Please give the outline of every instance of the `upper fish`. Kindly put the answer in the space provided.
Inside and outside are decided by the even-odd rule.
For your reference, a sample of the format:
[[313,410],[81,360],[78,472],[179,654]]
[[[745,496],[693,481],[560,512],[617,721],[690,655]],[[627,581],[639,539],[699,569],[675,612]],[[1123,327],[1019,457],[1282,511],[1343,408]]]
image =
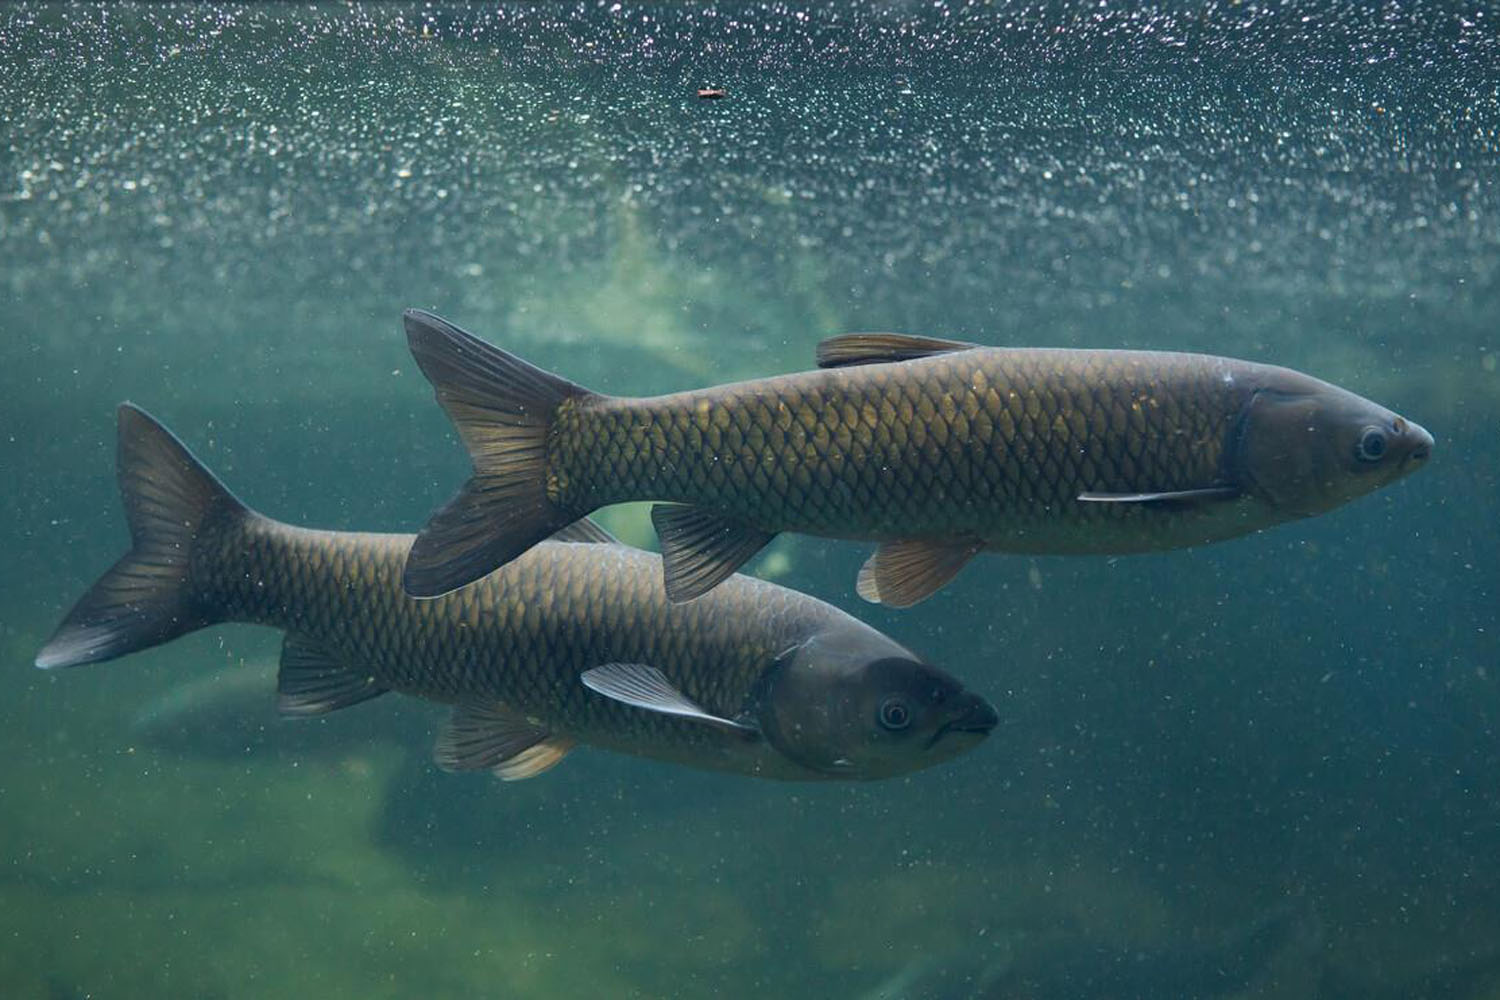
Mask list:
[[904,773],[944,761],[978,744],[999,720],[993,706],[897,643],[832,606],[787,588],[740,576],[691,605],[672,604],[662,592],[658,557],[617,543],[590,521],[580,521],[474,586],[439,600],[416,601],[403,592],[399,578],[412,536],[311,530],[271,520],[240,503],[163,425],[127,403],[118,410],[118,477],[133,546],[80,600],[36,658],[37,667],[52,668],[108,660],[223,620],[262,623],[286,632],[277,681],[281,711],[294,715],[320,715],[396,690],[455,706],[438,740],[438,761],[451,769],[490,768],[507,780],[532,776],[556,764],[578,743],[689,765],[782,779],[869,779]]
[[705,595],[782,530],[882,543],[860,572],[857,591],[868,600],[904,608],[928,597],[983,549],[1034,554],[1123,553],[1170,549],[1225,539],[1331,509],[1411,473],[1431,455],[1434,438],[1421,426],[1352,392],[1288,368],[1201,354],[1115,350],[1008,349],[898,334],[853,334],[825,340],[817,350],[817,370],[649,398],[599,395],[533,366],[424,311],[410,310],[404,320],[412,352],[471,453],[475,476],[425,525],[412,547],[403,578],[408,594],[431,597],[462,587],[596,508],[632,499],[667,501],[651,511],[663,550],[665,589],[673,602]]

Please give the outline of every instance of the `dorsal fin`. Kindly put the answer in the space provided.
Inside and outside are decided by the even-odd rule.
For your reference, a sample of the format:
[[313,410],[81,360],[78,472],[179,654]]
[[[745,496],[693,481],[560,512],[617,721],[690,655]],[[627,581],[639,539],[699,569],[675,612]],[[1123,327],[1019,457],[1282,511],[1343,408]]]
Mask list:
[[775,537],[774,533],[723,516],[711,510],[680,504],[658,504],[652,507],[651,515],[661,546],[666,594],[672,603],[683,603],[705,594],[727,578]]
[[980,346],[973,343],[894,333],[853,333],[827,338],[818,345],[816,355],[818,368],[829,368],[913,360],[940,354],[969,350]]
[[584,517],[566,526],[549,537],[551,541],[574,543],[612,544],[621,544],[617,539],[591,519]]

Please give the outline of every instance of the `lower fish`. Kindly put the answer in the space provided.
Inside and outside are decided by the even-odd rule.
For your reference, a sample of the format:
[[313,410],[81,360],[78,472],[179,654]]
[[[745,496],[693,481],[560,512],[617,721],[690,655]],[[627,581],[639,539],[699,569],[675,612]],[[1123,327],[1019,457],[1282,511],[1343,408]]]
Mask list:
[[[1052,939],[1040,934],[1041,943],[1017,940],[1007,956],[988,957],[970,947],[947,954],[926,955],[914,961],[864,996],[866,1000],[1125,1000],[1132,998],[1196,998],[1259,995],[1270,970],[1285,961],[1304,961],[1316,955],[1324,932],[1318,917],[1307,904],[1293,899],[1272,907],[1265,914],[1221,933],[1152,948],[1065,935]],[[1353,992],[1339,995],[1370,997],[1369,992]],[[1409,993],[1404,996],[1435,996],[1440,994]]]
[[471,453],[476,472],[468,485],[420,531],[405,572],[405,586],[414,596],[436,596],[479,577],[559,528],[605,505],[634,500],[662,500],[652,511],[664,555],[664,584],[672,600],[687,601],[709,591],[783,530],[880,543],[857,580],[865,599],[904,608],[936,592],[981,550],[1042,554],[1126,553],[1169,549],[1221,540],[1332,509],[1417,470],[1432,451],[1433,439],[1421,426],[1351,392],[1288,368],[1199,354],[1114,350],[1007,349],[897,334],[856,334],[828,339],[817,350],[821,369],[651,398],[610,398],[543,371],[426,312],[408,311],[405,322],[412,351]]
[[523,779],[548,770],[580,743],[698,767],[777,779],[874,779],[905,773],[945,761],[979,744],[999,720],[991,704],[889,638],[824,602],[766,582],[735,576],[704,601],[672,605],[661,591],[659,558],[616,542],[591,522],[582,520],[471,588],[434,601],[413,600],[399,583],[412,536],[311,530],[271,520],[240,503],[168,430],[139,408],[124,403],[118,410],[118,477],[133,546],[79,601],[35,659],[39,668],[56,668],[113,659],[221,621],[270,625],[286,632],[278,674],[278,706],[289,715],[319,715],[395,691],[454,705],[436,743],[438,763],[453,770],[490,769],[504,779]]
[[336,713],[314,719],[278,717],[276,692],[277,659],[257,658],[186,678],[138,706],[129,725],[130,739],[147,748],[193,758],[238,760],[259,755],[295,755],[314,759],[340,758],[378,743],[406,748],[426,742],[435,730],[437,706],[418,698],[383,698],[358,713]]

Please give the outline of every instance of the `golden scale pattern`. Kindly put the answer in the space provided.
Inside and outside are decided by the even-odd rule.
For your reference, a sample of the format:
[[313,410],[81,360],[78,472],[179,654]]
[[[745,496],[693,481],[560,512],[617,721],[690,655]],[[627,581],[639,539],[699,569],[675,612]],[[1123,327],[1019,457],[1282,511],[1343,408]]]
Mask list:
[[1078,493],[1177,490],[1209,486],[1219,474],[1223,449],[1246,389],[1224,379],[1224,361],[1203,356],[1131,352],[990,349],[943,355],[921,361],[808,373],[642,400],[608,398],[564,406],[549,442],[551,496],[569,509],[582,511],[628,499],[657,499],[700,504],[766,527],[849,537],[894,537],[981,531],[988,525],[1049,518],[1079,522],[1141,515],[1140,506],[1075,503]]
[[193,573],[205,599],[225,608],[231,620],[259,622],[313,638],[342,662],[358,666],[384,687],[445,702],[497,700],[547,721],[558,732],[584,738],[605,734],[620,740],[637,735],[657,745],[693,746],[723,737],[714,726],[628,708],[588,692],[577,678],[585,669],[613,662],[649,663],[711,713],[735,716],[770,658],[841,613],[816,599],[745,577],[736,577],[698,601],[673,606],[662,593],[660,559],[649,553],[617,545],[543,543],[502,569],[459,591],[431,600],[412,600],[402,592],[399,579],[411,536],[312,531],[258,517],[199,546]]

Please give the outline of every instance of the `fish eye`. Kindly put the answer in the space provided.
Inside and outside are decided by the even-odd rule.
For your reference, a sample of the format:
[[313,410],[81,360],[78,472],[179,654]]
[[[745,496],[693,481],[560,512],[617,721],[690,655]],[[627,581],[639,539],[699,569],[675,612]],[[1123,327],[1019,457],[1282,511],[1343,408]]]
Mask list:
[[1384,455],[1387,449],[1387,437],[1384,431],[1377,427],[1372,426],[1366,428],[1361,435],[1356,448],[1356,454],[1359,460],[1366,462],[1375,462],[1380,460]]
[[907,728],[911,722],[911,713],[906,703],[898,697],[889,697],[879,707],[879,721],[882,727],[888,730],[897,731]]

